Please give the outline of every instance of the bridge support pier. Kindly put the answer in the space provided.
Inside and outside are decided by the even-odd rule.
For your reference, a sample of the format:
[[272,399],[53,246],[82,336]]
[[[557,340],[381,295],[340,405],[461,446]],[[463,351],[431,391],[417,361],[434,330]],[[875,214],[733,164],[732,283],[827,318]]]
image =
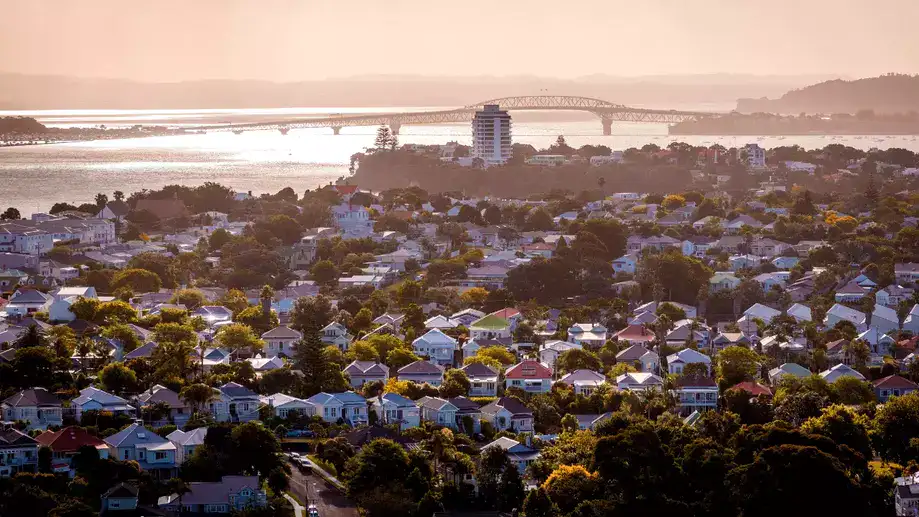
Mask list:
[[332,130],[333,128],[333,134],[335,135],[339,135],[340,133],[341,127],[334,127],[333,125]]
[[390,122],[389,126],[393,135],[398,135],[400,134],[401,124],[398,122],[393,122],[395,121],[391,122]]
[[612,123],[612,119],[606,118],[602,118],[601,121],[603,129],[603,135],[608,136],[612,135],[611,134]]

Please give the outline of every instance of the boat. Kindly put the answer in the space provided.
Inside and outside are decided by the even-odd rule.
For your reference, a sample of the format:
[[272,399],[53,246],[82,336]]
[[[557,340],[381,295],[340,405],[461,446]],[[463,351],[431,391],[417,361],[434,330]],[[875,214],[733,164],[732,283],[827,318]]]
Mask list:
[[243,131],[241,130],[233,130],[233,132],[234,134],[239,135],[243,133]]
[[289,127],[285,126],[281,127],[280,126],[279,130],[282,135],[287,135],[290,129]]

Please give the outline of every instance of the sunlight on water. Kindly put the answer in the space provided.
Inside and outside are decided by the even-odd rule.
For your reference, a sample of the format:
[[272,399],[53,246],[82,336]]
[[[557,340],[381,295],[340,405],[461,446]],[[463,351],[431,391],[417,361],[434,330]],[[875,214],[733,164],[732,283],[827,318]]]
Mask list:
[[[373,144],[376,127],[345,127],[337,137],[330,129],[296,129],[283,136],[277,131],[253,131],[237,135],[230,132],[5,148],[0,148],[0,209],[13,205],[25,214],[48,210],[55,201],[78,203],[91,202],[96,193],[118,190],[128,193],[145,188],[154,189],[170,184],[198,185],[206,181],[220,182],[240,191],[271,194],[289,185],[299,192],[332,181],[346,173],[350,156]],[[578,117],[576,121],[514,122],[513,141],[546,148],[562,134],[570,145],[601,144],[619,150],[651,143],[664,147],[677,139],[697,145],[721,144],[731,148],[753,141],[766,148],[796,144],[811,149],[835,143],[866,149],[900,147],[919,152],[919,142],[912,136],[829,137],[819,136],[775,137],[668,136],[666,126],[658,124],[614,124],[613,135],[603,136],[599,121]],[[51,125],[69,126],[106,124],[112,126],[140,123],[181,124],[225,123],[339,113],[395,112],[436,108],[303,108],[293,109],[221,110],[61,110],[38,112],[0,112],[0,116],[16,114],[34,116]],[[399,138],[401,143],[440,144],[452,140],[469,145],[472,136],[468,124],[436,126],[403,126]]]

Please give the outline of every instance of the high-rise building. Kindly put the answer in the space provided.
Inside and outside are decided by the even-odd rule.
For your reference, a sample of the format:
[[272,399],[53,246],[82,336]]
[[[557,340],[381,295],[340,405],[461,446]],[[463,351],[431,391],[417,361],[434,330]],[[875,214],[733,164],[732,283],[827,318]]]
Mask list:
[[511,130],[511,118],[507,111],[499,109],[499,105],[485,105],[483,110],[477,111],[472,123],[473,137],[473,145],[472,156],[483,160],[486,166],[499,165],[507,162],[512,153]]

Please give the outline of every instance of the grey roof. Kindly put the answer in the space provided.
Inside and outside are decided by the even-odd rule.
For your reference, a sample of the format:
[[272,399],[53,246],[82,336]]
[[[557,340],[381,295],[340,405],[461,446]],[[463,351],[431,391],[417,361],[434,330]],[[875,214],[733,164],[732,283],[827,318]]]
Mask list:
[[616,358],[617,362],[631,362],[639,360],[642,356],[648,352],[647,348],[639,344],[635,344],[617,353]]
[[447,405],[451,406],[455,408],[450,402],[442,398],[436,397],[425,396],[415,402],[420,407],[424,407],[430,409],[438,411],[444,409]]
[[469,378],[496,377],[499,373],[492,368],[482,363],[473,363],[460,368]]
[[154,404],[160,402],[164,402],[172,408],[184,408],[189,406],[182,400],[176,392],[161,385],[155,385],[137,397],[143,404]]
[[[259,476],[223,476],[220,482],[193,482],[187,483],[188,492],[181,496],[183,505],[224,504],[230,504],[230,494],[236,494],[244,488],[249,488],[254,491],[260,491]],[[178,499],[178,494],[171,495],[159,498],[159,506],[167,505]]]
[[36,440],[20,431],[13,428],[9,428],[5,429],[0,429],[0,448],[9,446],[38,445]]
[[475,412],[477,413],[481,411],[481,406],[475,402],[463,396],[459,396],[448,399],[448,402],[454,405],[461,412]]
[[262,339],[299,339],[303,336],[301,333],[286,326],[279,326],[268,331],[262,334]]
[[482,413],[488,413],[492,414],[497,412],[499,408],[503,408],[510,412],[513,415],[532,415],[532,411],[519,401],[511,397],[502,397],[481,408]]
[[206,427],[202,427],[186,432],[179,430],[174,431],[166,436],[167,439],[175,443],[185,446],[203,445],[207,434],[208,428]]
[[61,401],[53,394],[44,388],[39,387],[22,391],[4,400],[2,404],[13,407],[24,407],[43,406],[62,407]]
[[235,382],[229,382],[218,389],[225,395],[231,398],[257,398],[257,394],[250,389]]
[[126,354],[125,354],[124,358],[126,361],[131,359],[146,358],[151,356],[154,350],[158,345],[157,343],[153,342],[148,342]]
[[385,375],[389,375],[389,368],[387,365],[373,361],[354,361],[346,366],[343,371],[352,376],[356,374],[361,375],[381,374]]
[[95,401],[104,406],[127,406],[127,400],[94,387],[87,387],[80,391],[80,395],[71,401],[74,404],[81,405],[91,401]]
[[418,360],[403,367],[398,370],[399,375],[443,375],[443,368],[439,366],[424,360]]
[[53,299],[53,297],[36,290],[31,289],[25,290],[18,291],[18,294],[10,298],[10,303],[45,303]]
[[140,444],[155,444],[168,443],[168,440],[158,435],[140,424],[134,423],[121,431],[105,438],[104,441],[112,447],[128,447]]

